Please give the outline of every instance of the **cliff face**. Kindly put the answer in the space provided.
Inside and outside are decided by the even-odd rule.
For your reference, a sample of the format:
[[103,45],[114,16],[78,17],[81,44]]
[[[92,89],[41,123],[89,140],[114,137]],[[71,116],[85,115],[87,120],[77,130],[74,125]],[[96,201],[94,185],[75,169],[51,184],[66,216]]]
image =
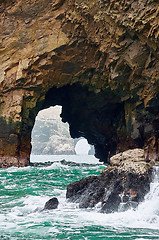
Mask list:
[[20,166],[28,165],[31,146],[30,142],[32,128],[38,111],[49,106],[62,105],[62,119],[70,124],[70,131],[73,138],[82,136],[95,146],[96,156],[105,161],[118,150],[122,151],[133,147],[145,147],[146,158],[157,158],[159,147],[159,38],[159,5],[157,0],[142,0],[138,1],[132,0],[81,0],[29,0],[25,1],[19,0],[6,1],[0,0],[0,7],[0,163],[2,167],[15,165]]

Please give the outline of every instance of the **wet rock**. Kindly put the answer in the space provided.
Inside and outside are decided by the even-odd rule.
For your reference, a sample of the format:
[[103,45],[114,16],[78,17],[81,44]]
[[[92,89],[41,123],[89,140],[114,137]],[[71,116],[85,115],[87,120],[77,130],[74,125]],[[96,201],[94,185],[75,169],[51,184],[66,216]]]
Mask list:
[[59,202],[57,198],[55,197],[50,199],[45,203],[44,210],[48,210],[55,209],[58,207]]
[[[68,185],[67,190],[66,197],[71,201],[79,203],[79,207],[83,208],[94,207],[97,203],[101,202],[102,206],[101,211],[109,213],[116,211],[122,211],[126,210],[130,207],[135,208],[139,202],[143,200],[145,195],[149,190],[151,179],[153,162],[148,164],[142,160],[143,153],[142,149],[135,149],[118,154],[114,156],[111,162],[113,166],[109,166],[102,170],[101,174],[98,176],[90,176],[79,181],[77,181]],[[115,165],[114,159],[118,163]],[[139,154],[138,158],[134,157]],[[121,159],[121,156],[125,156]],[[134,161],[131,161],[133,157]]]

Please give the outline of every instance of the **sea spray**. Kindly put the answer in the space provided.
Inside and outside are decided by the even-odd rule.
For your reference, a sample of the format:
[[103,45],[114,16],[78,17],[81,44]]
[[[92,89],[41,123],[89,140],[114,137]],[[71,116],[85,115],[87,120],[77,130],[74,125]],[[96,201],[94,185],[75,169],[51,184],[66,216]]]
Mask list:
[[146,220],[151,223],[158,223],[158,228],[159,226],[159,166],[154,166],[153,173],[153,178],[151,183],[150,184],[150,189],[149,193],[145,196],[145,201],[138,206],[138,211],[142,213],[143,211],[145,215],[145,220]]
[[[54,156],[46,156],[53,164],[49,166],[35,166],[24,168],[18,168],[0,169],[0,176],[1,181],[0,186],[0,239],[17,240],[25,239],[30,240],[34,239],[38,240],[47,239],[66,239],[79,240],[86,239],[90,240],[105,239],[117,240],[128,239],[142,240],[152,239],[159,240],[159,221],[157,213],[157,203],[155,206],[155,201],[157,201],[157,189],[158,183],[155,176],[150,188],[150,192],[146,195],[145,200],[141,203],[135,211],[131,209],[127,211],[108,214],[104,214],[100,213],[100,206],[96,206],[92,209],[79,209],[78,204],[68,202],[65,197],[66,193],[66,186],[70,183],[93,174],[98,175],[105,166],[100,164],[89,156],[79,162],[79,157],[73,156],[65,157],[65,162],[57,162],[57,160],[63,160],[64,157]],[[59,205],[57,209],[49,211],[35,211],[37,208],[42,209],[46,201],[52,197],[57,197],[59,201]],[[41,161],[41,159],[46,160],[43,156],[36,156],[36,162]],[[148,210],[152,204],[152,211]],[[74,162],[71,166],[70,161]]]

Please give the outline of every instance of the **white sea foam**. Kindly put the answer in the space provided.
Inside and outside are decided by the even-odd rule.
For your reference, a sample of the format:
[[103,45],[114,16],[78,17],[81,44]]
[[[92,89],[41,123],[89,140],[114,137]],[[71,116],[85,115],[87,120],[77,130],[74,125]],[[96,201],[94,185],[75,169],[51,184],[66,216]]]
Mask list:
[[32,163],[39,162],[48,162],[48,161],[52,162],[56,161],[60,161],[64,159],[69,162],[69,161],[72,162],[76,160],[77,163],[81,163],[96,164],[102,164],[102,163],[98,161],[100,160],[96,158],[92,155],[31,155],[30,160]]
[[96,224],[107,226],[121,227],[140,228],[147,228],[158,229],[159,227],[159,167],[156,167],[155,170],[154,178],[150,186],[150,192],[145,196],[145,200],[141,203],[139,205],[137,209],[136,210],[130,209],[128,211],[124,212],[119,212],[108,214],[103,214],[96,212],[97,213],[91,212],[86,212],[88,213],[81,212],[79,213],[81,217],[88,221],[92,221],[94,223],[91,219],[95,219]]
[[[57,233],[63,230],[59,229],[64,229],[71,232],[75,230],[78,231],[86,226],[101,226],[112,229],[116,229],[120,231],[126,228],[136,229],[143,228],[158,230],[159,226],[159,168],[155,169],[154,179],[150,187],[150,192],[146,196],[144,201],[140,204],[136,210],[129,209],[128,211],[124,212],[119,212],[108,214],[100,213],[100,203],[93,210],[87,209],[79,209],[78,204],[69,202],[65,199],[66,191],[55,187],[52,190],[52,196],[46,196],[41,195],[35,196],[31,195],[14,200],[9,204],[18,205],[13,207],[7,212],[0,214],[0,229],[6,230],[8,232],[25,231],[32,231],[29,229],[33,229],[37,226],[44,226],[47,221],[50,225],[48,229],[48,233]],[[47,201],[53,196],[57,196],[59,201],[59,205],[57,209],[49,211],[42,211],[46,201]],[[59,168],[69,168],[69,166],[61,164],[60,162],[55,162],[49,167],[45,167],[42,169],[49,170]],[[138,237],[133,236],[133,239],[140,240],[146,239],[146,235]],[[11,168],[7,171],[14,171],[16,168]],[[27,171],[30,171],[31,167],[27,167]],[[157,235],[156,233],[156,239],[159,239]]]

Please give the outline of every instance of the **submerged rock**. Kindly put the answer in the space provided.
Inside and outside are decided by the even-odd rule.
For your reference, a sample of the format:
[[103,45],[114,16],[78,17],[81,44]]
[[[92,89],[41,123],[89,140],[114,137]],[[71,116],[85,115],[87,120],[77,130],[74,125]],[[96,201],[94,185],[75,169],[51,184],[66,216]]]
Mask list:
[[79,207],[82,208],[94,207],[97,203],[102,202],[102,211],[108,213],[116,211],[121,211],[126,210],[130,207],[135,208],[139,202],[143,200],[145,195],[149,190],[149,186],[151,181],[152,171],[153,162],[147,163],[144,160],[144,151],[141,149],[135,149],[133,150],[129,150],[119,154],[113,156],[110,160],[111,165],[102,170],[101,174],[98,176],[90,176],[79,181],[77,181],[68,185],[67,190],[66,197],[71,201],[79,203]]
[[55,209],[58,207],[59,202],[57,198],[55,197],[50,199],[45,203],[44,210],[48,210]]

